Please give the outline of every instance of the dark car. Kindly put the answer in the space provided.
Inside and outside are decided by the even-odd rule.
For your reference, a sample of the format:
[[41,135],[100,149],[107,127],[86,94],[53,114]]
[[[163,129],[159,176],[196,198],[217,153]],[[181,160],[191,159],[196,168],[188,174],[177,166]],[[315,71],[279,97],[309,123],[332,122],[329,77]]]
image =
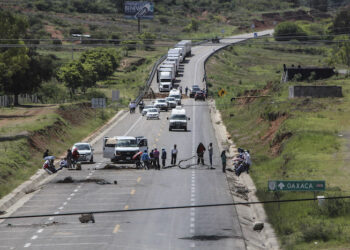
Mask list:
[[202,91],[197,91],[194,97],[195,101],[197,100],[201,100],[205,101],[205,93]]
[[201,90],[198,85],[193,85],[190,92],[190,98],[191,98],[195,97],[196,92]]

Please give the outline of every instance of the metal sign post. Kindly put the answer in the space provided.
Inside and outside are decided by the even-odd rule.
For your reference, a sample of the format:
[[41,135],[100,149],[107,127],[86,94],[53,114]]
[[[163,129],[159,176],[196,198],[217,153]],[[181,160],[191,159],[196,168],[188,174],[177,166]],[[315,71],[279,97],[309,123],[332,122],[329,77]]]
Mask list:
[[153,19],[154,17],[154,4],[153,2],[139,1],[126,1],[124,6],[124,10],[125,18],[130,19],[137,19],[138,21],[138,31],[140,34],[141,30],[141,19]]

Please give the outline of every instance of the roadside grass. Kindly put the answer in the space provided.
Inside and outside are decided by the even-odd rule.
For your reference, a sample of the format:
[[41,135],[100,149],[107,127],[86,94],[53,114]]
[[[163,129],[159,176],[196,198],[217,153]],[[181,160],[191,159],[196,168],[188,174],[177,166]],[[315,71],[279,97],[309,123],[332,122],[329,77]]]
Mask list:
[[[26,180],[42,167],[43,161],[42,156],[44,148],[48,148],[52,154],[57,157],[65,153],[67,149],[71,147],[75,143],[81,140],[100,127],[110,118],[115,114],[115,110],[107,109],[103,110],[96,110],[86,109],[79,123],[72,123],[56,113],[48,116],[51,118],[44,121],[37,121],[27,124],[23,124],[20,130],[31,131],[30,139],[38,134],[42,135],[39,140],[40,144],[34,147],[29,143],[28,139],[21,139],[13,141],[0,141],[0,198],[11,192],[15,188]],[[68,112],[71,105],[67,104]]]
[[[350,195],[349,169],[350,131],[350,98],[348,94],[350,90],[350,79],[342,76],[335,76],[329,79],[316,81],[280,83],[284,63],[288,65],[317,66],[325,65],[330,51],[325,45],[322,49],[326,52],[321,55],[311,54],[312,46],[304,46],[304,52],[296,54],[295,49],[299,46],[285,45],[283,52],[274,46],[253,44],[233,46],[220,52],[209,60],[206,67],[210,93],[214,96],[228,130],[237,146],[250,149],[253,160],[253,165],[250,173],[257,188],[257,194],[260,200],[294,199],[315,197],[313,192],[296,192],[272,193],[267,191],[267,180],[326,180],[326,191],[316,194],[325,196]],[[283,249],[340,249],[349,245],[350,225],[348,213],[350,206],[347,201],[341,204],[332,204],[327,201],[327,211],[320,209],[316,202],[307,202],[276,204],[269,204],[265,206],[269,219],[279,236]],[[343,98],[306,98],[288,99],[288,87],[296,84],[337,85],[343,88]],[[269,96],[245,102],[239,99],[229,101],[233,96],[245,96],[250,94],[259,95],[265,94]],[[217,91],[221,88],[227,90],[228,94],[220,99],[217,95]]]

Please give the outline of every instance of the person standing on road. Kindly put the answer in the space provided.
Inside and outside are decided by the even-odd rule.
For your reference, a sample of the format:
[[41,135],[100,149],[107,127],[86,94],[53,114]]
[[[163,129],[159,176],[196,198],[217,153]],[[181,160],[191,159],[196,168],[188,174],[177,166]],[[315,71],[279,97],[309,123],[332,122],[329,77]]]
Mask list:
[[198,155],[197,164],[198,165],[199,165],[200,161],[203,166],[204,164],[204,153],[206,149],[203,144],[204,143],[200,142],[197,148],[197,157]]
[[250,155],[249,150],[246,150],[244,153],[244,159],[245,169],[247,173],[248,175],[249,173],[249,169],[251,165],[252,164]]
[[159,159],[160,153],[157,149],[156,147],[153,153],[154,161],[155,169],[160,170],[160,166]]
[[177,149],[177,145],[175,144],[173,149],[171,151],[171,164],[174,165],[176,164],[176,160],[178,151]]
[[182,86],[180,86],[179,89],[181,96],[182,94]]
[[226,150],[223,150],[221,154],[222,166],[222,170],[225,174],[226,172]]
[[213,146],[211,142],[208,147],[209,158],[210,164],[210,169],[213,169],[213,165],[212,167],[213,163],[212,161],[213,153]]
[[167,155],[166,151],[163,147],[161,156],[162,162],[162,167],[165,168]]
[[71,149],[67,149],[66,159],[67,163],[67,168],[71,168],[72,166],[72,153]]
[[188,93],[188,87],[186,85],[185,91],[186,97]]
[[154,150],[153,148],[149,154],[150,159],[150,163],[152,164],[150,164],[152,168],[155,168],[154,161]]

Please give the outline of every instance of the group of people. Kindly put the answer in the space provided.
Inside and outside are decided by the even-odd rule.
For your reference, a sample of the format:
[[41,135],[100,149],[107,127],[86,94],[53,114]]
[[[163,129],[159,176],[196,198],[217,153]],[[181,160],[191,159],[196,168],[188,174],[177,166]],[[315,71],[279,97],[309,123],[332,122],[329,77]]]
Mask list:
[[67,151],[66,157],[61,160],[57,169],[56,168],[54,164],[54,161],[55,157],[51,155],[48,149],[47,148],[45,152],[44,151],[43,158],[45,161],[43,165],[43,168],[47,173],[52,174],[57,172],[63,169],[64,168],[74,168],[75,165],[78,161],[79,157],[79,153],[77,148],[74,148],[72,152],[70,148]]
[[137,163],[135,164],[140,165],[141,161],[142,161],[146,169],[155,168],[153,169],[159,170],[161,169],[160,164],[160,158],[162,161],[162,165],[163,169],[165,166],[166,156],[166,152],[164,147],[160,153],[156,147],[154,150],[153,148],[149,154],[147,150],[146,150],[141,154],[136,154],[135,157]]
[[249,150],[244,150],[239,148],[238,151],[239,153],[236,159],[235,160],[235,172],[236,176],[240,176],[241,173],[245,171],[245,172],[249,173],[250,166],[252,165],[251,159],[250,155]]

